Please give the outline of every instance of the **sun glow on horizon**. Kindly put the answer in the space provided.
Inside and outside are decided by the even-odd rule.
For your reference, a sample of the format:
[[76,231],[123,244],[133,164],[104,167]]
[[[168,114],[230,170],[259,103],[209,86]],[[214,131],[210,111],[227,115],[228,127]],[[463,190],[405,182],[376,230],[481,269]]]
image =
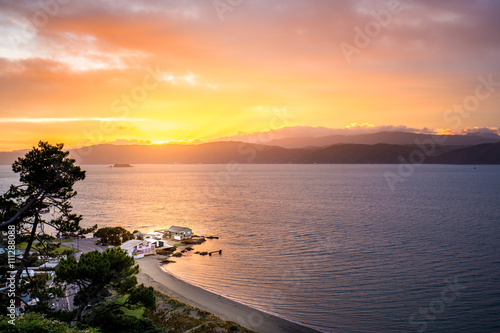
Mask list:
[[[461,3],[451,7],[439,6],[430,2],[414,2],[408,5],[364,47],[360,47],[355,28],[364,27],[373,20],[372,12],[384,10],[383,4],[361,0],[325,2],[278,1],[276,6],[257,2],[249,2],[228,13],[222,21],[210,2],[187,1],[153,2],[112,0],[107,2],[63,4],[42,26],[30,21],[34,14],[44,11],[43,3],[11,2],[0,9],[0,32],[4,37],[0,41],[0,151],[29,148],[40,139],[66,143],[68,148],[103,143],[142,141],[157,144],[207,142],[292,127],[288,132],[303,135],[307,127],[320,126],[339,133],[359,133],[383,129],[412,129],[423,132],[468,134],[473,129],[499,128],[500,95],[496,89],[498,61],[489,55],[500,52],[497,30],[499,22],[492,13],[499,11],[500,5],[487,1],[480,3]],[[493,83],[487,87],[492,96],[482,99],[476,109],[465,118],[453,107],[474,94],[480,75]],[[358,49],[348,59],[340,47],[344,42]],[[273,109],[286,108],[286,117],[277,115]],[[459,22],[464,21],[471,23],[466,34]],[[452,117],[446,116],[451,108]]]

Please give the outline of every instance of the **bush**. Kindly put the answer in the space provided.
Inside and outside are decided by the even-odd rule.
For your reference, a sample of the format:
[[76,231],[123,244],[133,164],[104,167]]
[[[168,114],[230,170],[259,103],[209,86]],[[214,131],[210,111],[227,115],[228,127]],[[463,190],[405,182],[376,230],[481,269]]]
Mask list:
[[75,328],[71,328],[65,323],[43,317],[42,315],[34,313],[28,313],[15,319],[14,324],[9,323],[10,318],[5,316],[0,317],[0,332],[9,333],[99,333],[98,328],[87,328],[83,329]]

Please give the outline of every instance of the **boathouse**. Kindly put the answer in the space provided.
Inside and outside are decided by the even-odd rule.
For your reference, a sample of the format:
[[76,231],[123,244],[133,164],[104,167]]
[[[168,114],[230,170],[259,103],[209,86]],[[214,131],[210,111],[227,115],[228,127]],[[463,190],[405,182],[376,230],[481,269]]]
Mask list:
[[193,234],[191,229],[186,227],[175,226],[171,226],[170,228],[166,230],[165,235],[166,237],[171,239],[178,240],[191,239]]

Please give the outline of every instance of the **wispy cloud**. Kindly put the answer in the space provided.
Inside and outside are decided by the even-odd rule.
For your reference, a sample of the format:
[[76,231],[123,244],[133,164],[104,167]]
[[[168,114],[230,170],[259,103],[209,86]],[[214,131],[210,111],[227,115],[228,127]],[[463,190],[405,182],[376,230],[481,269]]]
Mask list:
[[[310,137],[323,135],[365,133],[369,131],[406,130],[397,126],[380,127],[376,124],[403,124],[409,129],[446,128],[450,125],[443,120],[443,114],[451,105],[461,102],[476,87],[478,75],[493,74],[493,81],[500,81],[498,59],[500,48],[500,0],[468,1],[399,1],[404,8],[348,67],[338,44],[364,38],[354,28],[365,33],[371,22],[384,21],[383,11],[387,9],[387,0],[272,0],[248,0],[221,21],[212,1],[181,0],[175,1],[149,0],[120,1],[116,0],[50,1],[0,0],[0,140],[16,137],[24,140],[24,144],[2,145],[8,149],[29,147],[36,138],[60,139],[70,146],[85,140],[85,133],[99,131],[98,121],[115,122],[117,130],[104,136],[103,141],[139,138],[160,141],[196,137],[206,141],[240,133],[251,135],[270,129],[268,106],[285,105],[295,117],[293,125],[322,125],[323,129],[300,128],[273,132],[276,138],[295,134]],[[463,128],[498,126],[500,93],[495,93],[461,124]],[[148,68],[154,68],[156,81],[145,82],[158,87],[142,95],[141,87]],[[123,110],[137,104],[137,108],[128,116],[152,120],[105,118],[124,116]],[[127,104],[119,104],[115,110],[110,104],[117,98],[129,98]]]
[[0,118],[0,123],[51,123],[74,122],[82,122],[95,121],[118,122],[139,122],[148,121],[151,119],[131,118]]
[[211,89],[216,89],[220,86],[216,83],[206,82],[202,81],[198,76],[193,73],[189,72],[188,74],[184,75],[177,76],[173,74],[169,73],[162,73],[160,79],[167,83],[175,85],[184,84],[192,86],[196,86],[207,87]]
[[480,134],[484,136],[493,136],[500,135],[500,128],[498,127],[468,127],[466,128],[460,129],[442,128],[436,129],[436,133],[438,134],[449,135],[459,135],[476,134]]
[[197,139],[192,139],[185,138],[181,139],[161,140],[134,139],[120,139],[109,142],[110,144],[119,145],[155,145],[178,144],[193,144],[201,142],[201,141]]
[[273,137],[273,139],[302,138],[317,138],[335,135],[356,135],[367,134],[390,131],[393,132],[406,132],[428,134],[433,134],[437,132],[426,128],[421,129],[404,126],[381,125],[381,126],[365,123],[360,124],[356,123],[352,123],[342,128],[330,128],[319,126],[298,126],[286,127],[259,132],[251,133],[240,133],[237,135],[218,139],[213,141],[241,141],[254,143],[258,143],[259,137]]

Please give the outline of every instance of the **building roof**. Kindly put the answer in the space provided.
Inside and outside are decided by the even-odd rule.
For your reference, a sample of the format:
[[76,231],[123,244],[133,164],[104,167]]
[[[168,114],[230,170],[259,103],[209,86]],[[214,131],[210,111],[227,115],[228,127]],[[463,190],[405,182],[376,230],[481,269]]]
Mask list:
[[185,227],[176,226],[172,226],[166,231],[171,232],[176,232],[176,233],[185,231],[186,230],[192,231],[190,230],[192,229]]
[[58,266],[59,262],[48,262],[43,264],[38,268],[54,268]]
[[163,240],[151,239],[145,239],[143,240],[149,243],[152,243],[163,242]]
[[[23,270],[21,274],[21,277],[27,277],[29,273],[30,278],[35,276],[35,271],[33,270],[28,269],[28,273],[27,275],[26,270]],[[10,271],[11,276],[13,276],[17,274],[17,270],[13,271]]]
[[145,242],[142,240],[130,240],[125,242],[120,246],[120,247],[125,250],[127,250],[132,249],[132,248],[141,244]]

